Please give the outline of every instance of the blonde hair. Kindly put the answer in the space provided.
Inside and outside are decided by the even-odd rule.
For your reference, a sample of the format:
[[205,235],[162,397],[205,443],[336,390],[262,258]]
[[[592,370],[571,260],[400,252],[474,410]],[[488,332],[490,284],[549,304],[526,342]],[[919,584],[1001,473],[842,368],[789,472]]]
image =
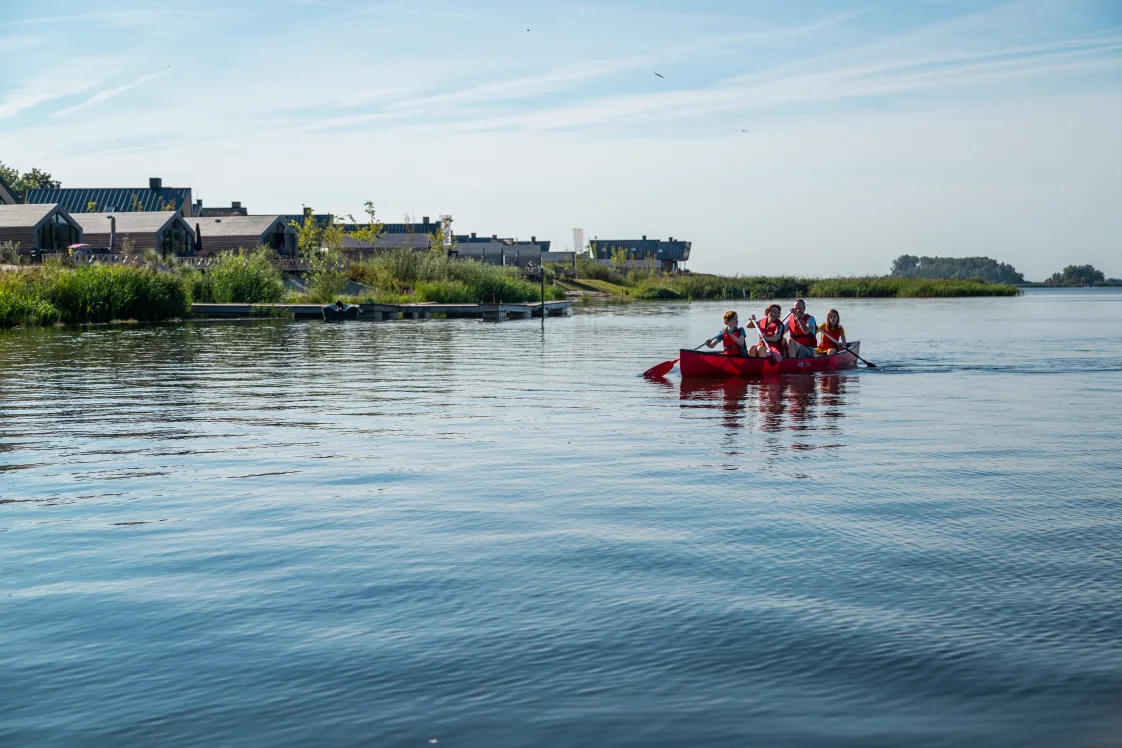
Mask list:
[[735,311],[730,310],[725,312],[723,316],[723,320],[727,326],[731,318],[739,316]]

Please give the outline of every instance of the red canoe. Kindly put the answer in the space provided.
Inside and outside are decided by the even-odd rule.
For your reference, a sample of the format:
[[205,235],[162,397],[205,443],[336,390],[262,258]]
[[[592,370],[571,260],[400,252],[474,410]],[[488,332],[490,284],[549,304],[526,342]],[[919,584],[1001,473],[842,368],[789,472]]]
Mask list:
[[[679,365],[682,377],[754,377],[781,374],[792,374],[842,370],[856,367],[859,361],[853,353],[843,352],[828,356],[817,356],[805,359],[784,359],[777,363],[765,358],[755,358],[681,349]],[[849,344],[853,352],[859,354],[860,342]]]

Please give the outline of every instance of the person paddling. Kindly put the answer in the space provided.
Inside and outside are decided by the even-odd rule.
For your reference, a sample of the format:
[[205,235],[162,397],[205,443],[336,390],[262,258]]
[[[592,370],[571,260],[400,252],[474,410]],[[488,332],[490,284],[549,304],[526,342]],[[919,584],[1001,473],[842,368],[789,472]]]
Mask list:
[[845,331],[840,322],[840,316],[837,310],[831,309],[828,313],[826,322],[818,326],[818,332],[822,333],[822,339],[816,349],[816,353],[820,355],[832,355],[837,353],[840,348],[844,348],[846,344]]
[[787,355],[792,358],[809,358],[814,356],[817,343],[817,336],[818,327],[815,318],[806,312],[806,307],[804,299],[796,299],[787,319],[789,337]]
[[763,321],[757,321],[754,316],[750,318],[749,327],[757,329],[766,342],[759,342],[748,349],[748,357],[769,357],[769,346],[777,349],[781,355],[786,355],[786,346],[783,336],[786,331],[786,325],[780,320],[781,308],[778,304],[772,304],[765,309]]
[[710,348],[714,348],[718,340],[722,342],[725,355],[743,356],[747,354],[746,330],[738,325],[738,314],[734,311],[728,311],[722,316],[726,326],[714,337],[706,341],[706,345]]

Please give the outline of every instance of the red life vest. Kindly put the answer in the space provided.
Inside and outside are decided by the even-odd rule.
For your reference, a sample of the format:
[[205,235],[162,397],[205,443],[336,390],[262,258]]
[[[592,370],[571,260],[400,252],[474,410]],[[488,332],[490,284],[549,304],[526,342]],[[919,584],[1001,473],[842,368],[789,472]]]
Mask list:
[[781,321],[762,320],[757,322],[757,327],[764,339],[768,344],[777,348],[781,354],[786,355],[786,347],[782,338],[786,329],[785,324]]
[[791,339],[805,347],[814,349],[817,345],[816,330],[808,325],[812,315],[804,314],[801,319],[792,314],[789,316],[795,323],[790,327]]
[[[727,355],[734,355],[741,356],[746,355],[746,350],[744,346],[737,343],[726,327],[722,331],[721,336],[724,347],[724,353]],[[738,328],[735,332],[739,333],[742,339],[747,336],[743,328]]]

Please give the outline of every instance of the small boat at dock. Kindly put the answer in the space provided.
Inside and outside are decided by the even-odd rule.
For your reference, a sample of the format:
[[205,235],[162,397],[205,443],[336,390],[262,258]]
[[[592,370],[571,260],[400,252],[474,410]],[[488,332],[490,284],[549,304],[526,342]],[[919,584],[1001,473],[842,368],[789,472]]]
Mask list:
[[723,353],[705,352],[681,348],[679,364],[682,377],[717,378],[770,376],[780,374],[799,374],[848,369],[857,367],[860,350],[860,342],[853,342],[848,349],[832,355],[800,359],[785,358],[776,363],[766,358],[727,355]]
[[361,309],[359,305],[345,305],[341,308],[335,305],[326,305],[322,307],[324,320],[329,321],[358,320],[361,313]]

